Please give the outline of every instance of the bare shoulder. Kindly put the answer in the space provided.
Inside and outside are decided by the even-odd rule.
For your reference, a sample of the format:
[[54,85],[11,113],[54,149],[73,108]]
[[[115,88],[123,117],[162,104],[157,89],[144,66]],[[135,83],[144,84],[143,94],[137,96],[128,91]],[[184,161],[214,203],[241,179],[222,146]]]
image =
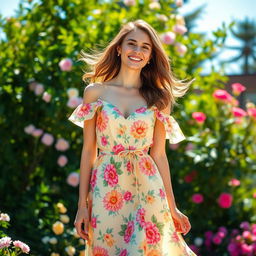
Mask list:
[[96,101],[103,93],[104,88],[101,83],[92,83],[88,85],[87,85],[84,90],[83,95],[83,103],[90,103]]

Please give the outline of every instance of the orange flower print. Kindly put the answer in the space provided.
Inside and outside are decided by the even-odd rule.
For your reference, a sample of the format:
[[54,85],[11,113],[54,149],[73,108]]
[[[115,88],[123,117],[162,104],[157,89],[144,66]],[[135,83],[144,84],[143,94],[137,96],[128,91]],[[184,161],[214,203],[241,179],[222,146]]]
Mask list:
[[146,240],[143,240],[141,244],[140,245],[139,249],[143,250],[143,255],[146,255],[147,250],[148,248],[147,249],[147,244]]
[[99,112],[97,119],[96,126],[98,130],[102,132],[103,131],[106,129],[109,119],[105,110],[103,110]]
[[104,235],[104,240],[110,248],[111,247],[112,247],[115,242],[115,240],[113,238],[112,234],[107,233],[105,234]]
[[148,128],[148,126],[146,122],[141,120],[137,120],[139,121],[134,122],[131,127],[131,134],[134,138],[138,139],[143,138],[146,136]]
[[151,204],[155,201],[155,198],[153,196],[149,195],[147,195],[146,198],[147,202]]
[[171,218],[168,211],[165,211],[163,217],[164,217],[164,221],[167,222],[168,222],[172,219]]
[[123,205],[124,201],[123,200],[122,194],[115,190],[111,190],[113,191],[107,193],[104,198],[103,201],[105,209],[109,210],[110,211],[117,211],[121,209]]
[[93,255],[102,256],[110,256],[105,248],[99,246],[95,246],[93,249]]
[[153,249],[151,250],[145,255],[150,256],[161,256],[162,255],[160,251],[156,249]]
[[155,175],[156,171],[156,169],[154,165],[152,163],[150,159],[151,158],[146,157],[142,157],[139,162],[139,166],[141,169],[142,173],[143,173],[148,176],[152,176]]
[[124,135],[126,131],[127,127],[124,125],[120,124],[120,127],[117,128],[117,135],[120,136]]

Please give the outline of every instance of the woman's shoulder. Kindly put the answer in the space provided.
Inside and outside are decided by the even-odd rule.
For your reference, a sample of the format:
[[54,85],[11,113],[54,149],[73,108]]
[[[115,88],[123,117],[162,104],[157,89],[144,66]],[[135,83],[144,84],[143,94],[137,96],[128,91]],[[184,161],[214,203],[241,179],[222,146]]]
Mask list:
[[104,88],[101,83],[91,83],[84,88],[83,97],[83,103],[89,103],[97,101],[100,96],[101,98],[101,94],[102,96],[104,92]]

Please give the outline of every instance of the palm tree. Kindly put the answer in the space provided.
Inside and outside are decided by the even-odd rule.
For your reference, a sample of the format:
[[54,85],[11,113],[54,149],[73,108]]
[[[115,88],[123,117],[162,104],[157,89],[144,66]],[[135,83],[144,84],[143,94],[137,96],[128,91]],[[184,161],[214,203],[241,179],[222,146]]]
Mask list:
[[[242,46],[224,46],[224,48],[240,51],[238,55],[231,59],[226,61],[222,61],[222,63],[226,63],[235,62],[241,59],[243,59],[243,63],[244,63],[242,67],[244,75],[245,74],[247,74],[256,72],[256,53],[255,49],[256,43],[256,26],[253,20],[251,22],[247,16],[245,20],[236,22],[236,24],[237,30],[235,31],[231,27],[231,32],[234,37],[242,42]],[[252,62],[251,64],[249,63]]]

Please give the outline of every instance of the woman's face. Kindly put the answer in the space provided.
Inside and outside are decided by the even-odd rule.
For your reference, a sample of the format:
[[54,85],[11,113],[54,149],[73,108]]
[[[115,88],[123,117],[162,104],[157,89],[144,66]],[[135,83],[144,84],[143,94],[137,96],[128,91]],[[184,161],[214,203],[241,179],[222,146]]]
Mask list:
[[152,44],[149,36],[144,31],[139,29],[136,29],[127,34],[122,43],[121,47],[118,47],[118,51],[121,55],[122,64],[123,64],[129,67],[129,68],[138,70],[143,68],[146,64],[147,66],[150,59],[152,51]]

